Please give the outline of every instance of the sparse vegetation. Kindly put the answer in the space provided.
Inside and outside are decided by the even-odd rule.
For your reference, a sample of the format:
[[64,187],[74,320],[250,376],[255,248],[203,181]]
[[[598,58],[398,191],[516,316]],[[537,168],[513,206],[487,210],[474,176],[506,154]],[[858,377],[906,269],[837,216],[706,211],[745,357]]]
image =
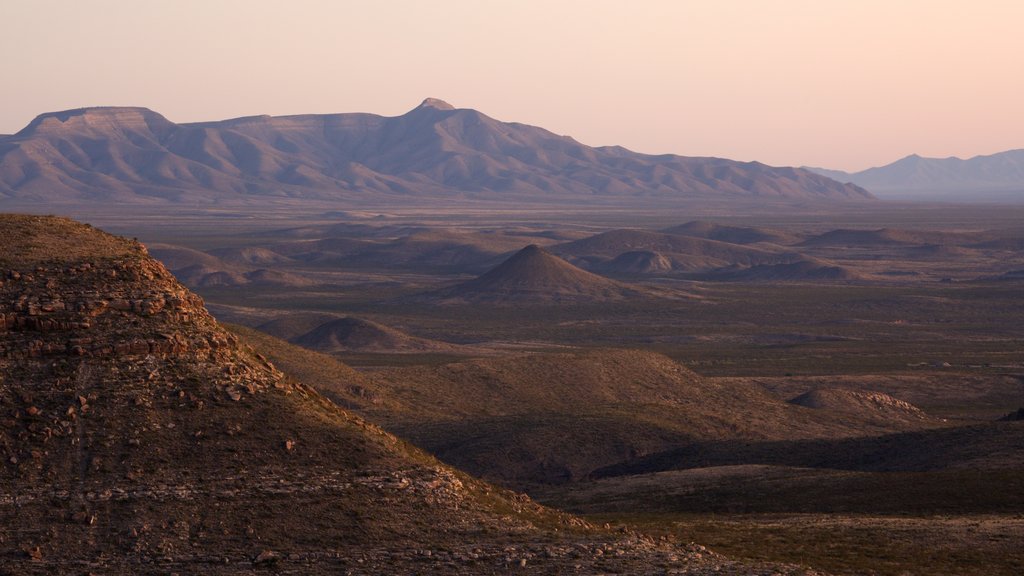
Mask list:
[[[389,442],[419,466],[441,466],[433,457],[530,494],[545,504],[586,514],[598,524],[625,522],[646,532],[713,545],[716,551],[752,560],[797,563],[841,574],[896,574],[923,568],[938,573],[1014,573],[1021,560],[1006,543],[1019,536],[1024,455],[1019,422],[993,422],[1024,405],[1024,309],[1014,280],[994,280],[1002,271],[1024,267],[1024,254],[1006,248],[1017,230],[942,233],[890,229],[846,237],[767,218],[764,227],[689,224],[655,234],[616,233],[600,238],[601,254],[578,252],[592,233],[623,227],[613,220],[567,226],[549,222],[439,230],[418,216],[400,224],[330,223],[265,230],[196,231],[187,238],[188,251],[165,245],[153,251],[186,272],[217,317],[238,323],[232,330],[286,373],[293,386],[302,381],[347,411],[359,429],[385,429],[405,439]],[[502,278],[503,286],[528,286],[508,306],[487,298],[452,299],[443,306],[425,305],[422,294],[444,294],[506,260],[522,241],[571,257],[575,269],[559,260]],[[669,261],[667,246],[614,246],[633,237],[670,241],[674,251],[697,245],[708,268],[642,267],[609,281],[595,275],[622,250],[655,250]],[[785,265],[807,257],[855,270],[857,277],[697,281],[714,269]],[[303,337],[343,317],[364,317],[375,330],[371,346],[334,345],[348,337],[333,328],[324,337],[331,357],[289,344],[252,328],[316,347]],[[520,497],[454,472],[495,515],[525,513]],[[79,248],[28,236],[17,249],[31,257],[59,258]],[[93,256],[130,254],[132,242],[97,243]],[[310,428],[295,443],[329,454],[330,433],[322,442],[309,440]],[[537,511],[533,525],[554,528],[562,517]],[[151,232],[170,245],[180,233],[170,228]],[[212,273],[245,279],[230,285],[209,281]],[[452,343],[442,348],[407,346],[412,341]],[[946,538],[942,549],[927,549],[933,538]],[[615,287],[615,298],[590,298]],[[269,407],[258,419],[277,422]],[[162,460],[141,467],[156,474]],[[430,520],[409,524],[430,531]],[[325,415],[336,408],[319,398]],[[264,265],[276,274],[255,274]]]

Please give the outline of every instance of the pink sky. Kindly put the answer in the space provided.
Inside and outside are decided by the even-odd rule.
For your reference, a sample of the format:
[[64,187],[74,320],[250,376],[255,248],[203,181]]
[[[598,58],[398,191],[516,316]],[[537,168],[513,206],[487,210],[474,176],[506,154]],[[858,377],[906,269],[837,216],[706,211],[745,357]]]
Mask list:
[[41,112],[95,105],[137,105],[151,108],[178,122],[220,119],[245,115],[350,112],[401,115],[428,95],[505,120],[539,125],[591,145],[619,144],[641,152],[717,156],[782,165],[810,165],[855,170],[887,163],[908,154],[964,157],[1024,147],[1024,33],[1024,2],[1013,0],[720,0],[710,1],[498,0],[406,1],[108,0],[100,1],[0,1],[0,50],[3,54],[3,86],[0,92],[0,133],[14,133]]

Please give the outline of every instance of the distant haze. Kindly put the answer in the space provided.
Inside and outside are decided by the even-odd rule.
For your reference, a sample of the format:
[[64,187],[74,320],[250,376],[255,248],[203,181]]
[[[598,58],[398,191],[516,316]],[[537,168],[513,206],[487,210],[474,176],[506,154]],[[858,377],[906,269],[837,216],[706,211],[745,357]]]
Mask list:
[[498,119],[543,126],[591,145],[623,145],[639,152],[715,156],[780,165],[813,165],[855,171],[913,153],[931,157],[971,156],[1024,147],[1024,116],[1017,111],[1024,95],[1019,55],[1024,54],[1024,1],[878,0],[836,1],[807,0],[605,1],[480,0],[343,2],[312,0],[281,2],[231,0],[73,1],[40,0],[0,3],[0,44],[4,65],[0,133],[15,133],[42,112],[98,105],[147,106],[180,123],[259,114],[366,112],[397,116],[431,95],[457,106],[484,110]]

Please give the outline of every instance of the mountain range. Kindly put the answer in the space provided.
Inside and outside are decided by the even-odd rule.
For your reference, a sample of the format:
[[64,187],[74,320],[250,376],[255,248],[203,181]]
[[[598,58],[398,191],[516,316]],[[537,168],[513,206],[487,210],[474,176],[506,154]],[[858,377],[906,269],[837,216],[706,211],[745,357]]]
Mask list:
[[498,121],[472,109],[457,109],[438,99],[428,99],[408,113],[393,118],[363,113],[284,116],[256,116],[211,122],[176,124],[150,109],[130,107],[94,107],[42,114],[15,135],[0,136],[0,201],[12,205],[28,203],[209,204],[261,204],[311,200],[362,203],[425,200],[489,200],[557,202],[578,202],[581,197],[605,201],[659,201],[696,198],[732,199],[755,198],[869,200],[872,194],[856,185],[843,184],[807,170],[723,159],[641,154],[619,147],[590,147],[538,127]]
[[849,182],[866,188],[884,197],[916,196],[948,197],[959,192],[962,199],[999,198],[1007,199],[1020,196],[1024,188],[1024,148],[993,154],[963,159],[955,157],[943,158],[927,158],[914,154],[889,164],[852,173],[828,169],[809,167],[804,168],[842,182]]

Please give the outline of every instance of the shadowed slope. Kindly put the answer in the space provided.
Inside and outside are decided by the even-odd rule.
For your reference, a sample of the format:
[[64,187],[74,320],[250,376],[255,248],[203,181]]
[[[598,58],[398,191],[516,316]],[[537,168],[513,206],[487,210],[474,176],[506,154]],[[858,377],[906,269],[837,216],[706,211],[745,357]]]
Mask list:
[[523,486],[579,480],[595,469],[618,464],[675,447],[731,440],[742,443],[790,438],[836,438],[934,426],[933,419],[895,419],[876,411],[856,412],[798,407],[776,398],[746,381],[706,379],[659,354],[626,350],[601,350],[556,354],[538,354],[472,360],[443,365],[388,369],[362,376],[356,385],[344,385],[337,375],[352,371],[338,360],[261,335],[254,341],[260,351],[288,370],[296,370],[327,395],[353,407],[369,419],[396,430],[446,459],[490,478]]
[[580,353],[546,354],[475,360],[432,367],[425,366],[385,370],[372,375],[373,392],[396,403],[384,412],[368,406],[366,416],[383,423],[458,466],[484,476],[526,486],[537,483],[560,483],[579,479],[598,468],[674,447],[726,440],[747,441],[795,438],[832,438],[934,426],[935,420],[894,418],[874,412],[855,412],[826,409],[812,410],[786,403],[747,383],[703,378],[660,354],[625,350],[594,350]]
[[790,440],[762,442],[708,442],[646,456],[628,464],[610,467],[596,472],[595,477],[614,476],[721,466],[755,464],[857,471],[890,472],[921,472],[951,470],[1024,470],[1024,425],[1019,422],[995,422],[985,424],[909,431],[885,435],[837,439]]
[[438,341],[415,337],[396,329],[367,320],[353,317],[344,317],[326,322],[304,334],[292,339],[294,343],[304,347],[323,352],[357,351],[364,352],[440,352],[457,350],[458,346]]

